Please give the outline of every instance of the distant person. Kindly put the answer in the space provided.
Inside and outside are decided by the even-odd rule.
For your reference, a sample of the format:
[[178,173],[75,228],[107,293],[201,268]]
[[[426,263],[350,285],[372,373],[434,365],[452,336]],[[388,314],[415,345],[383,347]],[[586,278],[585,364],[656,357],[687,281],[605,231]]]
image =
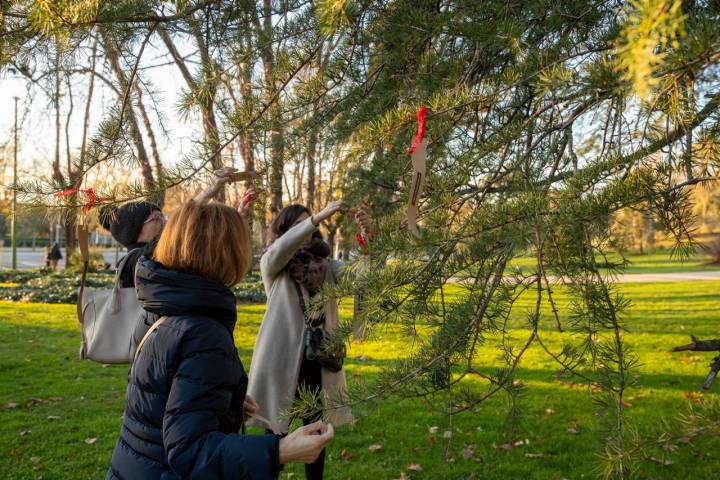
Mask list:
[[59,246],[56,241],[52,246],[47,254],[46,258],[47,264],[53,271],[57,270],[59,262],[63,257]]
[[277,478],[283,463],[314,461],[334,436],[334,426],[320,422],[300,428],[282,438],[278,435],[240,435],[245,416],[257,411],[257,404],[246,395],[247,377],[235,346],[233,336],[237,318],[236,298],[231,289],[244,275],[252,258],[249,230],[239,211],[220,203],[202,204],[191,201],[172,216],[157,243],[154,259],[140,257],[136,277],[138,296],[143,308],[165,319],[140,347],[129,374],[126,404],[121,432],[114,449],[107,478],[111,480],[202,479],[206,480],[237,479],[267,480]]

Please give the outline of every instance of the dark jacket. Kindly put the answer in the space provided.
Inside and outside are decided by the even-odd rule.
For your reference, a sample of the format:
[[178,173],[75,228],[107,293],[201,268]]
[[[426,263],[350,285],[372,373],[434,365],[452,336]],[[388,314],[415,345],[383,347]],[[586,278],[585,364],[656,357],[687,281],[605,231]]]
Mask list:
[[135,287],[135,268],[140,258],[144,256],[152,259],[158,239],[155,239],[147,243],[141,243],[128,246],[128,253],[118,263],[127,257],[122,269],[119,273],[120,277],[120,288],[130,288]]
[[169,270],[153,260],[141,257],[136,272],[138,298],[145,309],[152,314],[167,317],[142,347],[130,370],[126,405],[121,433],[114,450],[108,479],[142,480],[147,479],[274,479],[279,473],[279,441],[277,435],[249,436],[236,434],[242,423],[242,407],[247,385],[247,377],[237,354],[232,334],[236,321],[236,298],[227,287],[209,279]]

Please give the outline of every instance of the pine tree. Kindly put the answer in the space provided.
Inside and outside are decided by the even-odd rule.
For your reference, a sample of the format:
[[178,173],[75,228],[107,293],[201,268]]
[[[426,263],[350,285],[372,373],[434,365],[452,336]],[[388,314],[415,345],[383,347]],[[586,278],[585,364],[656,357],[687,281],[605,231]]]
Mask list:
[[[605,427],[604,476],[626,478],[633,470],[634,450],[626,445],[631,432],[624,423],[624,397],[635,381],[633,370],[638,360],[625,341],[624,315],[630,303],[611,282],[626,262],[612,262],[611,220],[616,212],[631,207],[656,219],[656,227],[674,237],[676,255],[687,255],[694,247],[691,187],[717,179],[720,160],[718,145],[720,95],[717,74],[720,7],[714,2],[639,0],[630,3],[532,0],[524,1],[337,0],[273,2],[178,1],[172,2],[55,1],[2,4],[0,65],[27,69],[56,45],[86,45],[94,29],[111,32],[126,55],[141,63],[144,44],[156,38],[168,45],[187,28],[206,54],[200,70],[191,73],[184,107],[217,114],[214,129],[205,114],[206,137],[191,156],[159,173],[154,186],[138,184],[101,192],[106,204],[151,195],[198,179],[224,149],[237,142],[245,162],[259,172],[267,206],[275,213],[283,204],[283,174],[292,161],[331,166],[333,176],[320,173],[312,205],[341,193],[351,204],[368,203],[378,224],[368,254],[348,267],[351,274],[322,294],[339,297],[363,291],[362,318],[368,331],[398,322],[417,345],[411,355],[385,370],[374,385],[355,385],[345,400],[358,406],[386,395],[425,396],[449,391],[451,415],[472,412],[493,395],[508,395],[511,419],[522,412],[520,366],[527,351],[538,347],[569,376],[592,385]],[[135,162],[125,101],[98,128],[77,170],[84,173],[108,161]],[[406,150],[416,129],[415,113],[420,105],[428,106],[428,174],[420,205],[421,238],[409,235],[405,218],[412,172]],[[52,181],[21,186],[32,204],[59,206],[48,198],[60,185]],[[506,364],[490,370],[476,354],[482,344],[496,345]],[[548,330],[562,331],[567,344],[557,352],[544,341]],[[530,273],[515,270],[512,259],[530,254],[536,261]],[[570,296],[569,312],[561,313],[554,294],[564,287]],[[129,92],[137,67],[124,68]],[[348,220],[332,228],[350,234],[354,229]],[[448,296],[449,283],[460,285],[461,295]],[[522,293],[534,297],[530,308],[518,300]],[[319,400],[306,398],[296,408],[310,408]],[[339,335],[350,338],[354,326],[348,322]],[[481,390],[467,386],[477,380],[484,386]],[[200,33],[191,25],[202,18]]]

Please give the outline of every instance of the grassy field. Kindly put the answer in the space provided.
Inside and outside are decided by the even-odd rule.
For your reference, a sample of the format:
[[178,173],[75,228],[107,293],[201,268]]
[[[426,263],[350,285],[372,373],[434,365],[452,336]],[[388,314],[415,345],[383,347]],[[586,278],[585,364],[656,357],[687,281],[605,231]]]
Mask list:
[[[530,350],[519,376],[529,386],[522,400],[523,431],[505,434],[507,399],[495,396],[477,411],[450,418],[442,413],[447,409],[445,395],[422,400],[388,399],[354,426],[342,427],[329,450],[326,479],[390,479],[401,478],[428,479],[495,478],[500,479],[568,479],[593,478],[601,436],[591,392],[584,386],[557,377],[555,364],[538,347]],[[11,479],[103,479],[121,423],[127,366],[101,366],[76,360],[79,335],[72,305],[20,304],[5,302],[0,303],[0,440],[0,477]],[[639,386],[628,393],[627,420],[644,432],[656,425],[661,418],[671,418],[700,397],[699,388],[712,354],[668,353],[669,346],[687,343],[690,332],[702,337],[717,336],[720,319],[720,281],[697,282],[621,285],[635,303],[628,317],[626,339],[641,359]],[[720,463],[720,438],[713,436],[672,443],[667,460],[641,462],[640,479],[687,479],[716,478]],[[379,332],[378,338],[351,346],[347,368],[349,379],[376,376],[380,367],[404,356],[413,346],[392,324]],[[247,368],[263,311],[262,305],[242,305],[235,339]],[[488,369],[501,364],[492,341],[480,351],[479,362]],[[557,348],[567,338],[547,328],[541,332],[548,344]],[[521,322],[534,299],[523,298],[515,322]],[[305,478],[299,466],[286,468],[281,478]],[[342,314],[350,315],[351,304],[342,305]],[[520,327],[515,331],[518,338],[527,332]],[[486,386],[478,382],[467,387],[479,389]],[[704,398],[716,398],[718,393],[704,393]],[[382,446],[371,452],[370,445]],[[713,391],[720,392],[720,381]]]
[[[672,257],[669,249],[656,249],[652,255],[641,255],[636,252],[629,252],[624,255],[629,263],[623,273],[628,274],[645,274],[720,270],[720,265],[711,265],[711,256],[703,252],[699,252],[688,259],[682,260]],[[523,257],[512,260],[511,265],[516,266],[524,270],[533,270],[535,266],[535,258],[531,257]],[[607,258],[613,262],[621,262],[620,255],[615,254]]]

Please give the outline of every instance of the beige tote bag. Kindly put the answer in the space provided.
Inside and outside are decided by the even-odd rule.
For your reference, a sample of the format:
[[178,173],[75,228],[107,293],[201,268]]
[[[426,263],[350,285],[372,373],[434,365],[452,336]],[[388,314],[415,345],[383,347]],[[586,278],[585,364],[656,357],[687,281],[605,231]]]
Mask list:
[[78,229],[78,240],[84,264],[77,304],[78,319],[81,325],[82,341],[80,352],[81,359],[87,359],[106,364],[116,364],[131,363],[133,358],[132,345],[132,336],[143,312],[137,297],[136,288],[120,288],[120,273],[128,257],[127,254],[121,261],[118,267],[113,288],[109,290],[92,289],[85,285],[89,259],[88,227],[80,225]]

